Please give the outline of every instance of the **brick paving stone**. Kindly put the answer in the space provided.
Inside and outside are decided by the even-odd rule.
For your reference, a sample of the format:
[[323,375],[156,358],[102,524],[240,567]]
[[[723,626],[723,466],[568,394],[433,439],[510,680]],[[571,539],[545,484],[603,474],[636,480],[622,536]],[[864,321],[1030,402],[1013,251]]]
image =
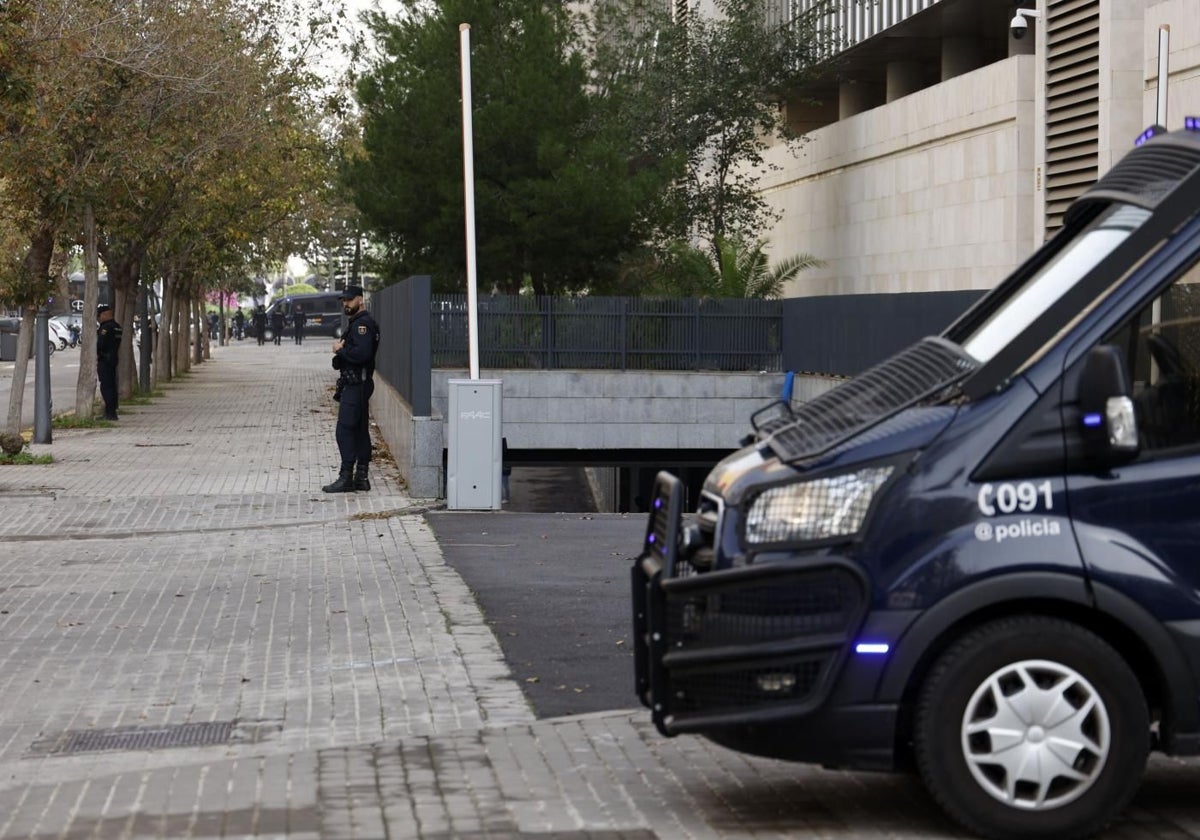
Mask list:
[[[326,342],[313,341],[301,348],[247,343],[224,348],[149,406],[130,406],[115,428],[55,432],[54,465],[0,468],[0,838],[390,838],[394,840],[735,840],[765,838],[962,838],[910,776],[834,772],[737,754],[695,737],[662,738],[641,709],[535,722],[467,586],[446,563],[422,514],[433,502],[409,498],[388,469],[374,470],[370,494],[321,494],[336,465]],[[1141,794],[1104,838],[1200,838],[1200,811],[1193,805],[1200,763],[1155,757]],[[210,745],[62,753],[81,734],[143,732],[152,727],[166,741],[200,724],[229,724],[230,740]]]

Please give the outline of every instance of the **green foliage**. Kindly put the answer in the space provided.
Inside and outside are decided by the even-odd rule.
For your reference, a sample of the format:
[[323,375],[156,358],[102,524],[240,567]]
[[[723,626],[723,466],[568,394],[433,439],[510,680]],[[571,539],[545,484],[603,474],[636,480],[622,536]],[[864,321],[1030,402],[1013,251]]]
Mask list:
[[48,454],[34,455],[28,452],[21,452],[14,456],[0,453],[0,465],[47,465],[53,463],[53,456]]
[[761,240],[750,242],[737,237],[717,237],[714,245],[715,253],[681,242],[671,243],[661,258],[649,261],[642,267],[641,280],[652,293],[665,296],[737,298],[776,298],[781,296],[787,284],[805,270],[823,265],[822,261],[808,254],[795,255],[771,266],[764,250],[766,243]]
[[814,24],[825,9],[822,3],[781,27],[768,26],[763,0],[716,0],[713,14],[687,14],[680,23],[671,19],[668,6],[643,0],[596,0],[590,28],[592,82],[607,105],[602,112],[607,123],[627,133],[646,164],[667,163],[677,166],[676,176],[662,194],[653,220],[657,226],[656,245],[663,246],[672,240],[697,239],[714,246],[718,237],[739,237],[754,241],[776,218],[761,197],[757,187],[765,165],[763,154],[771,142],[796,142],[778,105],[795,98],[800,85],[812,76],[821,49]]
[[385,56],[361,79],[357,95],[363,111],[363,152],[345,163],[345,179],[367,227],[387,246],[390,278],[427,272],[444,288],[461,289],[465,275],[463,170],[460,92],[460,22],[470,21],[476,235],[480,285],[514,293],[527,281],[538,294],[601,288],[614,271],[619,255],[642,239],[645,208],[661,187],[661,174],[653,167],[631,167],[631,152],[620,133],[605,128],[589,89],[582,55],[570,46],[576,37],[564,5],[556,0],[405,0],[401,15],[393,21],[373,15],[372,28]]
[[272,300],[280,299],[286,295],[291,296],[302,294],[318,293],[320,290],[308,283],[296,283],[289,286],[279,289],[273,293]]
[[107,428],[112,426],[111,422],[99,417],[84,417],[74,414],[64,414],[53,417],[52,426],[58,429],[78,429]]
[[151,405],[154,400],[165,396],[165,392],[159,388],[148,392],[137,393],[121,399],[121,407],[134,406]]

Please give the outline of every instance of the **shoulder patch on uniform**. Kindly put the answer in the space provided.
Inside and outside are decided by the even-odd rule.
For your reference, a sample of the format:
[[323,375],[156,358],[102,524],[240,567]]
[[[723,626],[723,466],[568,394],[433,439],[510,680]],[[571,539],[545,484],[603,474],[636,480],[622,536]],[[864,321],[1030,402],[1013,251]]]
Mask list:
[[368,330],[367,326],[361,324],[358,328],[358,332],[361,336],[367,334]]

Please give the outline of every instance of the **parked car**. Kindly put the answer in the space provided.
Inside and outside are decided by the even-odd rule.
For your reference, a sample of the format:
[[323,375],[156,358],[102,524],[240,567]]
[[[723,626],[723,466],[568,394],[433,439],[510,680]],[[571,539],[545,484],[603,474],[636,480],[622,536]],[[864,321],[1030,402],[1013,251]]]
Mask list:
[[49,335],[50,341],[56,344],[58,350],[65,350],[71,343],[71,332],[69,328],[66,324],[59,320],[62,316],[53,316],[47,319]]
[[72,347],[77,347],[81,340],[82,326],[82,317],[76,313],[72,313],[65,315],[58,315],[50,317],[51,323],[57,324],[63,327],[67,330],[68,336],[67,346]]
[[[21,319],[14,317],[8,317],[4,318],[0,318],[0,335],[11,335],[15,336],[19,334]],[[51,354],[58,348],[57,338],[55,333],[51,331],[48,343],[48,349]]]

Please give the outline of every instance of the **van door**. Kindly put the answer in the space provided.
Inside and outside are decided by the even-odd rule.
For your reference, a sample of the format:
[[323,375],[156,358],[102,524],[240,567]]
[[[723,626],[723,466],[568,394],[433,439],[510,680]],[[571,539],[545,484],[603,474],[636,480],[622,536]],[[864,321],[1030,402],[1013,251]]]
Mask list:
[[1200,618],[1200,460],[1200,270],[1194,268],[1178,279],[1161,295],[1104,340],[1125,353],[1139,428],[1139,455],[1121,466],[1092,470],[1083,465],[1068,474],[1068,492],[1072,521],[1083,559],[1093,580],[1126,593],[1163,621]]

